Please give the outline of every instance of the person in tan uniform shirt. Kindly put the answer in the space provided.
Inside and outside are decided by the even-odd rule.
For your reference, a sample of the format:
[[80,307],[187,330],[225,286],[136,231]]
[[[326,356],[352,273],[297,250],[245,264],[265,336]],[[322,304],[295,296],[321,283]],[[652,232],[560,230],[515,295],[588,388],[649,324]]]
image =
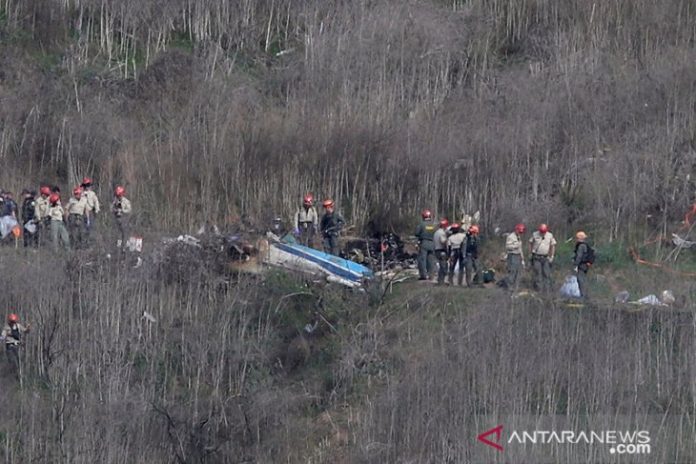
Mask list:
[[538,229],[529,240],[531,257],[534,274],[534,286],[537,291],[551,291],[552,286],[551,265],[554,259],[555,253],[556,241],[546,224],[541,224]]
[[44,244],[48,238],[48,232],[50,219],[48,218],[49,203],[48,199],[51,194],[50,188],[47,186],[40,186],[40,195],[35,201],[35,218],[38,228],[38,238],[40,246]]
[[86,237],[86,226],[90,213],[87,199],[83,194],[82,188],[78,186],[73,189],[73,196],[66,206],[66,211],[68,223],[68,229],[71,243],[77,248],[81,248]]
[[506,251],[507,271],[508,273],[504,281],[506,287],[513,290],[517,289],[517,285],[520,274],[525,265],[522,237],[526,230],[525,224],[520,223],[516,225],[514,231],[509,234],[506,239]]
[[59,239],[65,250],[70,250],[70,242],[69,235],[64,223],[64,211],[60,201],[60,197],[57,193],[53,193],[49,198],[49,203],[48,216],[50,220],[49,227],[50,227],[54,250],[58,251],[59,247]]
[[115,220],[120,236],[120,246],[125,249],[127,238],[129,231],[129,226],[132,209],[130,201],[125,196],[125,188],[119,185],[115,187],[114,194],[114,199],[111,206],[111,210]]

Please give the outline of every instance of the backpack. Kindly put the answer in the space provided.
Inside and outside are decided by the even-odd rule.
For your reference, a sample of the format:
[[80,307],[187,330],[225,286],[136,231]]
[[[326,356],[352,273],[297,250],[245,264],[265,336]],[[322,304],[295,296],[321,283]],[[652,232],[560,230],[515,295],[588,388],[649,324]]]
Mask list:
[[[594,264],[595,260],[595,252],[594,248],[587,243],[585,243],[587,248],[587,249],[583,263],[584,264],[590,264],[590,265]],[[577,253],[578,248],[580,244],[581,243],[577,243],[575,249],[575,253]]]

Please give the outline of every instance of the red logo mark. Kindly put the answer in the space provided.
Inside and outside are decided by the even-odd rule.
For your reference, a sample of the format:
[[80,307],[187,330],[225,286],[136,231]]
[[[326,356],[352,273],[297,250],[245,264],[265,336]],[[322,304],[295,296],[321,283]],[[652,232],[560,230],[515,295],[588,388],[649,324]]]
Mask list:
[[[504,447],[499,444],[502,435],[503,425],[499,425],[499,426],[484,432],[478,435],[477,439],[485,444],[494,448],[502,452]],[[490,441],[487,437],[493,434],[495,434],[495,442]]]

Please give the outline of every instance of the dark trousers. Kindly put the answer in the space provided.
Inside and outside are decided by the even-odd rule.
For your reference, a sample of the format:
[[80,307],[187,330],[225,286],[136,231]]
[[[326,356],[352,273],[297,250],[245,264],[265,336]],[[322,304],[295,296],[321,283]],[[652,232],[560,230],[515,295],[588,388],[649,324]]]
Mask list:
[[471,255],[466,255],[464,260],[465,264],[466,276],[466,282],[469,287],[475,282],[478,283],[480,279],[479,275],[478,277],[479,271],[478,258]]
[[8,343],[6,345],[6,353],[7,359],[11,369],[16,376],[20,376],[20,365],[19,354],[17,345]]
[[551,269],[551,264],[550,264],[547,256],[537,255],[532,255],[532,264],[534,272],[534,288],[538,291],[545,291],[550,292],[552,288]]
[[521,255],[517,254],[513,254],[509,253],[507,256],[507,275],[505,280],[507,287],[513,290],[517,288],[517,284],[522,270],[522,259]]
[[449,280],[448,278],[450,284],[453,284],[454,272],[458,264],[459,270],[457,281],[458,285],[462,285],[465,272],[465,258],[464,254],[461,249],[452,249],[450,259]]
[[577,278],[580,294],[582,299],[588,300],[588,284],[587,280],[588,278],[586,269],[584,270],[580,268],[577,273]]
[[34,247],[34,248],[38,247],[39,241],[39,230],[37,225],[36,232],[32,233],[28,232],[26,228],[24,228],[23,233],[23,241],[24,247]]
[[308,247],[312,247],[314,243],[314,237],[315,231],[313,223],[299,223],[299,229],[300,233],[299,240],[300,244]]
[[438,284],[443,284],[448,273],[448,254],[446,250],[436,250],[435,253],[438,263],[438,278],[437,280]]
[[129,232],[129,216],[125,215],[121,215],[119,216],[115,216],[115,219],[119,236],[121,243],[121,249],[125,250]]
[[432,241],[422,241],[420,244],[417,260],[418,264],[419,276],[422,279],[432,278],[433,276],[435,264],[435,256]]
[[84,216],[76,214],[70,214],[68,217],[68,228],[71,244],[76,248],[81,248],[85,240],[86,234],[86,225]]
[[324,252],[337,256],[339,256],[340,251],[339,249],[338,236],[336,235],[330,234],[324,236],[323,241]]

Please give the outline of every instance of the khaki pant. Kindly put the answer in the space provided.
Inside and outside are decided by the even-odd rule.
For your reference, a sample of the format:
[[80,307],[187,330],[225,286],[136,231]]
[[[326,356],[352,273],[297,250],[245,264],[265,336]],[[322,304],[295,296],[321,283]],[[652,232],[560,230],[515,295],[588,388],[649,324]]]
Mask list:
[[70,214],[68,218],[68,228],[69,232],[70,240],[72,244],[75,248],[81,248],[85,241],[86,235],[85,226],[86,228],[85,217],[77,214]]
[[551,292],[552,288],[552,284],[551,265],[547,256],[539,255],[532,255],[532,263],[534,274],[534,288],[538,291]]
[[506,284],[509,289],[516,290],[518,282],[522,269],[522,258],[520,254],[515,254],[509,253],[507,256],[507,270],[508,274],[506,277]]
[[[70,250],[70,240],[68,232],[63,221],[52,220],[50,224],[51,235],[53,244],[54,250],[58,251],[61,243],[65,250]],[[59,241],[61,242],[59,245]]]

